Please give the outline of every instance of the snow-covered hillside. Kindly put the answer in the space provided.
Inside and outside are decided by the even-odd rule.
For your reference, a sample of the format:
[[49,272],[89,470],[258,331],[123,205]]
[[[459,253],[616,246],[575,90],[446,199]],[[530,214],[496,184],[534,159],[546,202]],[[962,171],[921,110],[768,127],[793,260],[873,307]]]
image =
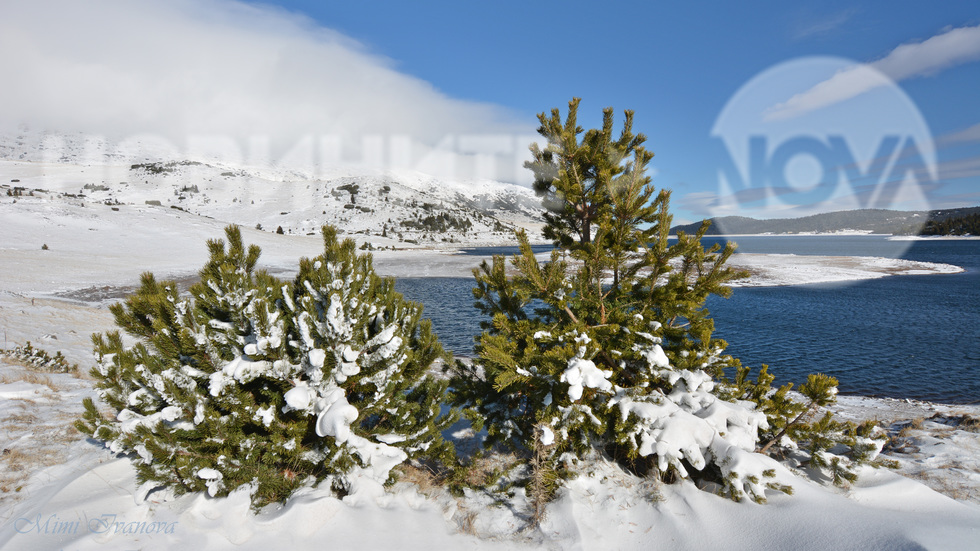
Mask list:
[[45,193],[108,205],[153,205],[178,209],[230,223],[289,234],[318,234],[321,225],[330,224],[362,241],[382,248],[401,244],[452,245],[480,245],[510,241],[515,228],[527,228],[533,240],[539,237],[542,224],[540,201],[529,188],[498,182],[445,182],[414,171],[381,172],[355,168],[283,168],[274,164],[254,165],[224,162],[212,155],[185,156],[164,144],[129,140],[113,144],[89,137],[22,134],[0,136],[0,159],[10,180],[2,182],[10,193]]

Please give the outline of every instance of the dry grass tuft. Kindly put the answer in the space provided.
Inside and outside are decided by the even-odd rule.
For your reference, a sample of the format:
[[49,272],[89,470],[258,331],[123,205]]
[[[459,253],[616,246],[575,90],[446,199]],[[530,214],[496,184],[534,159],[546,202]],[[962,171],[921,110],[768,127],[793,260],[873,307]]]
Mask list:
[[959,428],[967,431],[976,433],[980,432],[980,418],[975,418],[968,415],[964,415],[960,421]]
[[640,484],[638,488],[640,496],[641,494],[647,502],[656,504],[665,501],[661,490],[663,483],[657,478],[646,477]]
[[920,417],[906,422],[901,424],[902,425],[897,435],[901,438],[906,438],[911,436],[912,431],[919,430],[921,429],[925,419]]
[[47,467],[55,465],[62,461],[60,454],[52,453],[47,449],[31,446],[4,448],[0,454],[0,463],[3,467],[0,477],[0,490],[4,493],[18,493],[32,471],[40,467]]
[[[43,417],[41,406],[30,400],[15,400],[8,404],[0,421],[4,434],[4,439],[0,451],[0,510],[8,499],[15,499],[35,471],[63,463],[68,455],[68,448],[83,437],[71,423],[77,415],[71,411],[57,411]],[[8,374],[0,378],[6,380],[24,380],[38,384],[46,384],[48,378],[42,374],[30,372],[26,374]]]
[[445,480],[445,475],[428,466],[420,463],[406,463],[399,466],[399,481],[413,484],[418,487],[418,491],[424,495],[431,496],[441,490]]
[[8,431],[17,430],[22,430],[27,429],[39,421],[38,416],[34,413],[26,402],[21,402],[19,406],[20,411],[9,415],[3,419],[3,425]]
[[461,533],[473,536],[478,536],[476,526],[477,513],[469,510],[460,510],[457,515],[453,515],[460,533]]
[[518,459],[516,455],[512,453],[496,453],[487,455],[477,455],[471,458],[470,462],[467,466],[464,481],[465,484],[471,487],[485,487],[494,483],[503,474],[508,472],[518,463]]
[[20,381],[26,382],[32,384],[43,385],[55,392],[62,390],[53,382],[49,376],[29,369],[29,367],[24,370],[14,373],[6,373],[0,376],[0,384],[9,384]]
[[923,472],[916,476],[925,484],[934,490],[955,500],[964,502],[971,501],[975,502],[980,501],[980,492],[977,488],[941,477],[931,476],[929,473]]

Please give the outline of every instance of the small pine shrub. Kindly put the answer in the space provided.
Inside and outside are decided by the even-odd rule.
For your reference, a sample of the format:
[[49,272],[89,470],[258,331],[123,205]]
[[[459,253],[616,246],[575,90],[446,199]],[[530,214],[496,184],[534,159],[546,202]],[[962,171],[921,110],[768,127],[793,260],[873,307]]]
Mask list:
[[405,300],[394,290],[392,281],[375,275],[370,255],[358,255],[353,240],[338,241],[334,228],[323,228],[324,252],[319,257],[301,260],[299,274],[291,283],[255,269],[260,253],[258,246],[245,247],[237,226],[226,229],[227,244],[219,240],[208,242],[210,258],[188,296],[179,295],[175,282],[161,282],[145,273],[139,291],[111,309],[119,328],[138,342],[126,347],[119,332],[92,336],[99,363],[92,371],[99,397],[112,414],[104,415],[91,399],[76,427],[120,453],[131,454],[141,484],[172,487],[177,493],[205,491],[220,497],[239,487],[251,485],[254,506],[283,501],[299,487],[322,483],[346,492],[353,472],[387,483],[392,468],[412,457],[451,462],[452,448],[439,434],[455,420],[455,413],[440,408],[447,385],[429,376],[430,366],[445,355],[419,305]]
[[843,486],[857,479],[856,468],[861,465],[881,466],[890,464],[877,458],[888,439],[886,432],[875,422],[856,423],[837,420],[828,410],[819,415],[820,409],[833,403],[836,399],[838,380],[824,374],[811,374],[798,391],[805,401],[800,401],[791,394],[792,382],[777,388],[770,386],[775,379],[768,371],[768,366],[763,365],[754,382],[748,378],[749,369],[737,363],[734,377],[730,380],[721,375],[720,393],[729,400],[750,402],[766,415],[767,425],[759,434],[759,452],[783,458],[793,458],[803,466],[812,467],[827,474],[835,485]]
[[33,346],[29,340],[22,346],[17,346],[13,349],[0,351],[3,355],[16,360],[32,368],[42,371],[54,373],[77,373],[78,369],[78,365],[69,363],[59,350],[54,356],[50,356],[45,350]]

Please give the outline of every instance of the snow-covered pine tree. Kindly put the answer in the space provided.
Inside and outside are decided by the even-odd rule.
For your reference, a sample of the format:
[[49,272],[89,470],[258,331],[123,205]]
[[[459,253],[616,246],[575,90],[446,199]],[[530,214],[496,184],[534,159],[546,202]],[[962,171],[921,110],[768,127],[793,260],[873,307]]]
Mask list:
[[[476,270],[475,307],[492,318],[476,341],[477,357],[472,365],[455,364],[453,403],[471,409],[477,425],[487,427],[487,445],[502,444],[530,453],[539,469],[562,474],[559,457],[583,457],[596,452],[606,453],[637,471],[655,473],[662,477],[698,478],[717,483],[726,495],[763,500],[766,488],[787,489],[765,480],[773,475],[772,464],[757,453],[761,431],[769,431],[771,421],[804,412],[790,400],[767,402],[771,412],[757,407],[748,388],[735,389],[724,374],[740,367],[738,361],[723,353],[727,343],[712,337],[713,323],[704,305],[709,295],[730,296],[728,283],[744,274],[725,266],[735,246],[704,248],[700,241],[709,226],[706,222],[695,236],[681,234],[670,243],[669,191],[656,194],[645,171],[653,155],[643,147],[645,137],[632,131],[633,112],[626,110],[624,127],[617,138],[613,133],[613,110],[605,109],[602,128],[585,131],[576,122],[579,99],[574,99],[563,122],[558,109],[538,115],[547,146],[531,145],[534,186],[549,210],[544,235],[556,244],[549,261],[542,265],[533,253],[526,233],[517,233],[520,252],[511,259],[513,276],[500,255]],[[835,391],[821,382],[810,385],[824,403]]]
[[188,296],[180,295],[174,282],[157,282],[151,274],[144,274],[139,291],[111,309],[118,327],[137,342],[127,347],[119,332],[92,336],[99,362],[92,372],[105,413],[90,399],[77,427],[121,453],[131,453],[144,490],[167,485],[178,493],[204,491],[217,497],[245,485],[252,485],[255,506],[286,499],[296,488],[328,480],[338,490],[346,489],[349,473],[355,469],[383,484],[389,477],[391,468],[410,457],[447,459],[452,450],[439,433],[455,420],[455,412],[441,413],[440,406],[447,385],[431,378],[426,372],[444,353],[417,304],[405,301],[389,281],[374,274],[370,255],[357,255],[353,241],[338,242],[334,228],[324,227],[324,253],[311,260],[303,259],[296,281],[286,282],[254,269],[260,253],[256,246],[245,248],[238,227],[226,228],[227,246],[220,240],[209,241],[210,258]]
[[285,396],[288,408],[315,417],[315,434],[346,445],[331,461],[345,463],[349,461],[371,466],[376,480],[385,481],[391,468],[410,457],[430,457],[449,465],[455,450],[440,434],[459,418],[454,410],[442,412],[448,381],[434,379],[429,372],[436,361],[447,357],[426,319],[422,319],[422,305],[405,300],[394,289],[393,280],[375,275],[370,254],[356,254],[354,240],[338,241],[334,227],[323,228],[325,254],[301,261],[292,299],[285,302],[297,335],[292,345],[303,375]]

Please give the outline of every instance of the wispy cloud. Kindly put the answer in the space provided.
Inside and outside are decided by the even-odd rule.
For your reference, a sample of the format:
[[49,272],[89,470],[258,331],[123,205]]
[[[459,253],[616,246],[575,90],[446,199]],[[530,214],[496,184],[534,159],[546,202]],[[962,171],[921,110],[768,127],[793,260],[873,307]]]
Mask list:
[[[450,98],[423,80],[397,71],[392,62],[353,40],[301,16],[275,8],[229,0],[90,0],[44,0],[4,3],[0,27],[0,125],[27,124],[39,129],[86,132],[114,136],[153,134],[180,141],[190,136],[222,136],[242,143],[256,139],[270,140],[286,148],[306,137],[330,135],[334,143],[361,145],[366,137],[416,145],[421,152],[445,143],[446,137],[466,135],[497,136],[533,133],[535,127],[499,106]],[[499,154],[509,147],[491,139],[489,152],[474,148],[466,154]]]
[[881,59],[865,65],[858,65],[838,72],[830,78],[797,95],[769,109],[766,114],[767,119],[772,120],[791,118],[852,98],[881,86],[911,78],[933,75],[951,67],[980,59],[980,25],[976,26],[954,28],[921,42],[905,44],[897,47]]
[[980,142],[980,122],[968,128],[942,136],[936,140],[938,145],[946,146],[963,143]]
[[804,21],[796,25],[793,35],[793,39],[801,40],[833,33],[842,27],[858,13],[858,8],[852,7],[828,15],[818,16],[806,16]]
[[[980,177],[980,156],[965,157],[944,162],[939,167],[940,175],[943,180],[948,180]],[[973,194],[973,202],[980,202],[980,189]]]

